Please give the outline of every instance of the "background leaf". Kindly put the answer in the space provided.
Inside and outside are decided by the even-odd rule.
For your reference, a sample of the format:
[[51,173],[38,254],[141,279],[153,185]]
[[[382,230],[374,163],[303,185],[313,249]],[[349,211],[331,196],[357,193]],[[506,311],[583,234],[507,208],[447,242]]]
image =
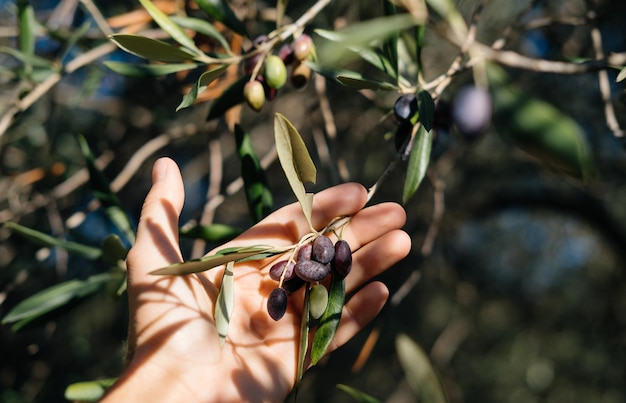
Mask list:
[[415,394],[418,401],[433,403],[446,403],[447,401],[441,382],[438,377],[433,368],[428,357],[420,347],[407,336],[403,334],[399,334],[396,338],[396,348],[398,357],[405,373],[408,381]]
[[429,164],[432,142],[432,131],[427,131],[421,124],[416,135],[414,144],[411,152],[407,169],[407,176],[404,183],[402,200],[405,205],[416,191],[421,183],[426,173]]
[[233,268],[235,263],[231,261],[226,266],[223,274],[219,292],[216,303],[214,316],[215,318],[215,323],[221,345],[224,345],[228,332],[228,328],[234,305],[234,297],[235,293]]
[[183,29],[179,26],[149,0],[139,0],[142,5],[151,16],[157,24],[177,42],[192,52],[199,55],[203,53],[196,46],[193,40],[187,36]]
[[334,337],[340,321],[345,298],[345,280],[333,275],[330,284],[328,305],[320,320],[318,328],[316,329],[311,350],[311,359],[312,365],[316,365],[323,356]]
[[229,28],[238,33],[247,37],[249,36],[244,25],[236,16],[225,0],[197,0],[195,1],[202,10],[210,16],[221,22]]
[[337,388],[345,392],[349,395],[356,401],[360,403],[381,403],[381,401],[367,394],[349,386],[341,384],[337,384]]
[[238,155],[241,161],[241,173],[244,185],[249,212],[253,223],[257,223],[272,211],[273,203],[273,198],[263,169],[259,159],[254,150],[249,134],[244,131],[240,125],[235,125],[234,129]]
[[340,83],[350,88],[357,90],[367,89],[374,90],[396,91],[398,88],[395,84],[379,81],[367,79],[340,75],[336,77]]
[[181,102],[176,109],[176,111],[187,107],[192,105],[195,101],[199,92],[200,92],[205,88],[212,82],[220,77],[228,67],[227,65],[223,65],[209,70],[204,72],[198,79],[195,85],[193,85],[189,92],[184,96]]
[[115,34],[109,37],[117,46],[126,51],[149,60],[165,62],[177,62],[192,61],[198,56],[184,49],[173,46],[165,42],[137,35]]
[[299,202],[303,212],[312,230],[314,230],[311,220],[312,206],[312,202],[313,198],[312,194],[307,194],[303,183],[309,182],[316,183],[316,168],[298,131],[284,115],[277,113],[274,120],[274,126],[275,142],[280,163],[287,178],[291,188]]

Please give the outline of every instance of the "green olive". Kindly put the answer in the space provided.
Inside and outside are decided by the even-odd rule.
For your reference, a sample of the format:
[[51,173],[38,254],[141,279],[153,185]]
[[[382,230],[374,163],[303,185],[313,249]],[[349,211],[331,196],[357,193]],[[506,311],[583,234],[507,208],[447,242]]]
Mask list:
[[309,313],[313,319],[319,319],[325,311],[328,304],[328,292],[325,286],[321,284],[315,284],[311,289],[310,294]]
[[265,62],[264,71],[264,75],[266,82],[271,88],[278,89],[282,87],[285,83],[287,79],[287,72],[286,67],[284,63],[279,56],[271,55],[266,58]]
[[257,80],[247,82],[244,88],[244,98],[249,106],[255,111],[259,111],[262,107],[265,101],[265,92],[262,84]]

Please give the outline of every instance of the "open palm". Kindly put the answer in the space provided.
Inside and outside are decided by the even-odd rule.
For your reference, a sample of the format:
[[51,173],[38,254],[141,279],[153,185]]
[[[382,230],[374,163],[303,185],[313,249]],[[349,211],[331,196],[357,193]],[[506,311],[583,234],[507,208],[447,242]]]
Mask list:
[[[200,274],[176,277],[150,275],[151,271],[182,260],[178,242],[178,219],[184,200],[182,179],[176,163],[166,158],[156,161],[153,173],[153,185],[144,204],[136,241],[128,256],[128,290],[130,313],[129,348],[129,365],[105,398],[114,401],[234,401],[275,402],[283,400],[295,384],[301,315],[303,299],[302,291],[290,294],[288,311],[278,323],[270,318],[266,311],[267,296],[278,284],[268,276],[271,259],[235,264],[235,303],[225,345],[221,346],[213,318],[214,307],[223,270],[217,268]],[[383,283],[373,282],[363,286],[372,278],[405,256],[411,247],[408,236],[401,230],[405,217],[403,209],[394,203],[385,203],[362,209],[366,201],[366,190],[358,184],[345,184],[328,189],[315,195],[312,222],[317,229],[323,228],[334,216],[355,215],[343,231],[343,237],[353,249],[353,270],[346,280],[346,292],[352,295],[344,308],[339,328],[329,350],[333,350],[347,341],[380,311],[389,293]],[[262,244],[281,246],[293,244],[310,231],[298,204],[292,204],[277,211],[223,247]]]

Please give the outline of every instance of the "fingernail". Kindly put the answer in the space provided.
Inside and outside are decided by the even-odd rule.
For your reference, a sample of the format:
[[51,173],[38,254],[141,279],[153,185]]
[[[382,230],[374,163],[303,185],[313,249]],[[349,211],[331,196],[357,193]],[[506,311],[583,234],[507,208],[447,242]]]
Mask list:
[[155,162],[155,163],[153,167],[153,171],[152,176],[153,183],[156,183],[164,179],[166,175],[167,171],[167,164],[165,160],[164,159],[160,159]]

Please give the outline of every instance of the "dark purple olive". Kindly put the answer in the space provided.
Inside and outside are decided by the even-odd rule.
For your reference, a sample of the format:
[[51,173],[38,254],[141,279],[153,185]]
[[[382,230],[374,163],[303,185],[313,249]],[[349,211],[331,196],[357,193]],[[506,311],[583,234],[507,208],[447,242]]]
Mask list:
[[330,272],[330,265],[326,265],[313,260],[301,260],[296,263],[294,270],[297,276],[304,280],[308,282],[317,282],[321,281],[327,277]]
[[403,121],[398,124],[394,138],[394,142],[396,150],[399,151],[409,138],[411,134],[413,129],[413,125],[408,121]]
[[311,257],[311,259],[324,265],[330,263],[334,256],[334,246],[332,242],[328,237],[324,236],[318,236],[313,242],[313,247]]
[[297,260],[310,260],[313,247],[312,243],[309,243],[302,245],[299,250],[297,256]]
[[279,58],[283,61],[285,65],[289,65],[294,62],[294,57],[293,48],[288,44],[284,44],[280,49],[278,53]]
[[296,291],[302,287],[306,282],[302,279],[296,275],[294,277],[289,280],[283,282],[282,288],[288,293],[288,294]]
[[277,321],[283,317],[286,311],[287,307],[287,293],[284,289],[280,288],[275,288],[270,294],[268,298],[267,305],[267,309],[270,316],[276,321]]
[[476,139],[482,135],[490,125],[492,113],[492,102],[490,94],[483,88],[472,86],[467,86],[460,90],[455,97],[452,107],[452,118],[458,132],[464,138],[471,141]]
[[284,276],[284,280],[288,280],[294,277],[294,269],[295,263],[292,262],[288,264],[288,260],[282,260],[272,265],[269,271],[269,274],[272,279],[276,281],[280,281],[280,280],[283,275],[283,271],[285,272]]
[[399,97],[396,101],[394,105],[394,114],[396,118],[399,122],[409,121],[417,112],[418,108],[417,100],[415,94],[407,94]]
[[349,244],[344,240],[338,240],[335,245],[335,253],[333,261],[331,266],[335,273],[342,279],[346,277],[350,273],[352,266],[352,253]]

